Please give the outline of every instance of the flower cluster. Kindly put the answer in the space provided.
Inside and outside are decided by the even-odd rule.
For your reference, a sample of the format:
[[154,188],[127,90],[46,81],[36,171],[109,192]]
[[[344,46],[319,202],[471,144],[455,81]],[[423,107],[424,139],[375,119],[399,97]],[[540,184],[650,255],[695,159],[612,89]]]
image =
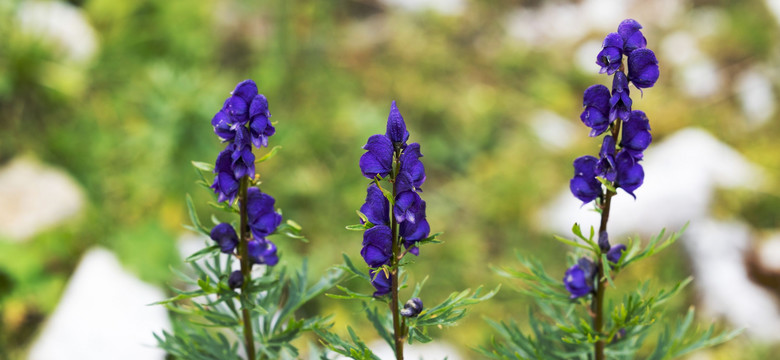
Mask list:
[[[373,180],[368,187],[366,199],[360,210],[371,226],[364,233],[361,254],[371,269],[372,283],[376,289],[374,296],[381,296],[390,292],[390,279],[387,272],[380,269],[383,265],[391,265],[393,253],[393,223],[398,224],[398,234],[403,240],[403,244],[407,251],[415,255],[419,254],[418,242],[428,237],[430,230],[426,217],[426,206],[419,194],[420,188],[426,178],[424,166],[419,159],[422,155],[420,151],[420,145],[416,143],[407,144],[409,133],[394,100],[391,106],[385,135],[374,135],[369,138],[367,144],[363,147],[366,151],[360,159],[359,165],[364,176]],[[380,187],[379,180],[389,177],[392,183],[393,208],[391,215],[390,203]]]
[[[213,130],[228,146],[218,155],[215,166],[215,178],[211,187],[217,193],[219,202],[227,201],[231,205],[238,195],[242,177],[255,178],[255,158],[251,147],[267,147],[269,137],[275,133],[275,129],[270,122],[270,114],[266,97],[258,92],[258,88],[253,80],[245,80],[237,85],[231,94],[225,101],[223,107],[212,119]],[[278,261],[275,244],[265,238],[274,232],[281,222],[282,216],[274,210],[275,199],[269,195],[264,193],[255,187],[248,187],[246,195],[246,210],[249,230],[254,237],[247,242],[247,249],[251,264],[275,265]],[[233,254],[239,242],[236,231],[230,223],[220,223],[211,230],[211,238],[219,245],[222,253]],[[237,284],[237,280],[233,278],[233,284]]]
[[[604,137],[599,157],[583,156],[574,161],[575,175],[570,184],[570,188],[575,197],[586,203],[603,196],[602,185],[597,176],[634,196],[633,192],[643,183],[644,171],[639,162],[643,156],[642,152],[647,148],[652,140],[648,118],[644,112],[632,109],[633,102],[630,96],[629,82],[639,89],[653,87],[659,76],[658,62],[653,52],[646,48],[646,40],[641,31],[642,26],[634,20],[629,19],[621,22],[616,33],[611,33],[604,39],[603,48],[597,57],[596,63],[601,67],[601,73],[614,74],[611,93],[605,85],[593,85],[584,92],[583,102],[584,110],[580,117],[583,123],[591,129],[590,136],[595,137],[609,130],[609,134]],[[628,70],[626,75],[623,60],[624,54],[627,58]],[[620,141],[616,138],[620,132]]]
[[[597,56],[596,62],[601,68],[600,73],[614,75],[611,92],[605,85],[594,85],[585,90],[583,98],[583,111],[580,117],[583,123],[591,129],[590,136],[595,137],[607,132],[602,140],[598,158],[590,155],[581,156],[573,161],[574,175],[570,182],[570,189],[573,195],[585,204],[598,199],[602,203],[615,192],[605,193],[604,188],[622,189],[635,198],[634,191],[642,185],[644,178],[644,170],[640,163],[643,158],[643,152],[652,141],[648,117],[642,111],[632,110],[633,102],[630,96],[629,83],[640,90],[654,86],[659,76],[658,62],[652,50],[646,48],[646,39],[640,30],[642,26],[636,20],[628,19],[620,23],[617,32],[608,34],[604,40],[602,49]],[[594,291],[592,286],[599,267],[587,258],[583,258],[567,270],[563,281],[572,298],[584,296]],[[607,252],[608,261],[616,264],[625,249],[625,245],[610,246],[606,231],[602,228],[599,235],[599,246],[602,252]],[[623,60],[624,54],[627,59],[627,73]]]

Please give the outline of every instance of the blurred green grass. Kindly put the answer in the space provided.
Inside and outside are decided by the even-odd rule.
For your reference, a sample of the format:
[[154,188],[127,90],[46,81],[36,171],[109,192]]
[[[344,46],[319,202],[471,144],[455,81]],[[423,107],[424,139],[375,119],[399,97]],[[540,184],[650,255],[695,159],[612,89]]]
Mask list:
[[[0,164],[25,153],[67,170],[85,189],[89,203],[81,218],[39,235],[24,245],[0,241],[0,271],[10,275],[15,288],[2,304],[6,345],[11,356],[21,353],[56,302],[81,253],[94,244],[109,247],[144,280],[163,285],[172,282],[169,266],[179,264],[175,242],[187,220],[184,193],[191,193],[202,215],[210,213],[209,195],[196,186],[190,160],[213,162],[221,146],[211,130],[210,120],[236,82],[253,78],[269,100],[277,131],[270,143],[284,147],[274,159],[258,167],[265,191],[275,196],[286,217],[301,223],[311,243],[278,241],[286,261],[296,265],[309,256],[311,269],[324,269],[339,262],[342,252],[358,258],[360,236],[343,228],[357,220],[354,212],[364,200],[366,183],[356,164],[368,135],[383,132],[390,101],[397,100],[411,133],[411,140],[421,143],[428,177],[424,188],[432,230],[444,232],[444,245],[424,247],[417,262],[410,267],[412,282],[431,275],[423,295],[432,303],[457,290],[504,282],[488,266],[513,266],[515,251],[544,260],[550,272],[563,274],[563,248],[534,218],[536,211],[569,181],[572,158],[596,150],[578,119],[581,91],[594,82],[603,82],[596,70],[585,73],[572,64],[575,48],[536,48],[510,41],[499,18],[521,4],[510,1],[472,2],[464,16],[452,17],[431,12],[411,13],[392,9],[374,1],[317,2],[309,1],[220,2],[87,0],[77,2],[98,33],[100,48],[93,61],[80,65],[64,61],[61,52],[18,30],[14,22],[16,0],[0,8],[0,125]],[[755,130],[745,126],[733,96],[704,100],[689,100],[673,83],[673,71],[662,65],[661,81],[639,103],[652,119],[655,141],[690,124],[708,129],[772,172],[770,181],[776,186],[780,162],[775,140],[780,131],[777,120]],[[704,47],[731,79],[736,67],[777,60],[778,28],[759,0],[740,2],[696,2],[692,7],[716,7],[725,10],[729,21]],[[508,286],[488,305],[478,306],[461,326],[440,332],[451,343],[478,346],[491,334],[481,316],[503,319],[509,314],[522,322],[530,304]],[[534,134],[528,120],[541,108],[559,113],[580,129],[580,139],[566,150],[549,150]],[[766,227],[778,226],[773,214],[779,194],[775,190],[765,202],[759,193],[720,196],[716,207]],[[651,272],[660,286],[686,277],[690,272],[684,255],[677,245],[666,256],[647,263],[621,281],[631,285]],[[336,312],[337,330],[349,324],[373,333],[352,304],[321,298],[303,312]],[[719,351],[718,357],[747,348],[759,355],[766,351],[748,342],[736,342]],[[650,47],[658,46],[664,30],[649,27]],[[686,300],[671,305],[672,314],[696,300],[690,291]]]

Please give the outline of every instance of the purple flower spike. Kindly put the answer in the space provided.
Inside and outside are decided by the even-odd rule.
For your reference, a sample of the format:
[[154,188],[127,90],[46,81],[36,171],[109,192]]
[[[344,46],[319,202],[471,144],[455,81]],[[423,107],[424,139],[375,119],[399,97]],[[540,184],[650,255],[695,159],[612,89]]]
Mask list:
[[383,178],[389,174],[392,168],[393,152],[393,145],[388,137],[381,135],[373,135],[368,140],[367,144],[362,148],[368,151],[361,156],[359,163],[362,172],[365,177],[372,179],[378,175]]
[[638,88],[650,88],[655,84],[659,77],[660,73],[657,59],[652,50],[643,48],[633,51],[628,58],[628,79]]
[[238,244],[239,240],[236,232],[232,225],[228,223],[221,223],[212,228],[210,234],[210,238],[216,242],[220,246],[221,252],[228,254],[232,253],[235,248]]
[[643,158],[643,152],[649,145],[652,141],[652,136],[650,132],[649,120],[644,112],[637,110],[631,112],[630,121],[625,122],[622,131],[621,146],[624,150],[631,154],[632,157],[638,160]]
[[606,73],[610,76],[619,69],[622,62],[623,38],[617,33],[609,33],[604,40],[602,50],[597,56],[596,65],[597,63],[601,68],[600,73]]
[[398,109],[395,101],[392,101],[390,113],[388,117],[386,135],[393,143],[400,144],[405,144],[409,136],[404,120]]
[[390,223],[389,214],[389,202],[377,185],[375,183],[371,183],[368,188],[365,203],[361,206],[360,211],[362,213],[366,216],[369,222],[376,225],[387,225]]
[[269,137],[275,134],[275,129],[270,121],[270,114],[266,97],[261,94],[257,94],[251,102],[249,110],[250,125],[249,126],[252,144],[256,147],[267,147]]
[[265,239],[261,239],[257,240],[250,240],[247,244],[247,250],[251,264],[262,264],[270,266],[273,266],[277,264],[279,259],[277,253],[277,249],[274,243]]
[[250,187],[247,191],[247,206],[248,224],[253,235],[258,239],[264,238],[274,232],[281,222],[282,218],[281,214],[277,213],[274,208],[275,203],[275,199],[269,195],[261,192],[258,188]]
[[588,295],[592,290],[593,277],[595,274],[595,267],[589,259],[585,258],[581,258],[578,262],[567,270],[564,276],[563,281],[567,291],[571,293],[570,299],[573,299]]
[[617,264],[626,249],[626,245],[622,244],[618,244],[613,247],[609,250],[607,254],[607,258],[609,262]]
[[624,120],[628,120],[630,115],[632,104],[632,100],[629,95],[628,80],[623,72],[616,72],[613,79],[612,94],[609,101],[610,105],[609,118],[610,123],[611,123],[618,119]]
[[363,238],[363,247],[361,251],[361,255],[369,266],[375,268],[389,263],[389,261],[392,255],[392,237],[391,230],[388,226],[382,225],[377,225],[365,231]]
[[616,169],[617,173],[616,180],[616,187],[620,187],[633,197],[636,198],[633,192],[643,184],[644,172],[642,166],[632,157],[630,153],[622,149],[618,154],[616,160]]
[[585,204],[594,200],[602,194],[601,184],[596,178],[596,168],[599,160],[592,156],[583,156],[574,160],[575,175],[570,182],[570,189],[573,195]]
[[609,101],[611,96],[609,90],[603,85],[593,85],[584,91],[583,104],[585,108],[580,117],[583,123],[592,129],[589,136],[594,137],[599,135],[608,129],[610,123],[609,119],[610,107]]
[[636,20],[630,19],[626,19],[619,24],[618,31],[623,40],[623,50],[625,54],[629,54],[635,50],[641,48],[645,48],[646,44],[646,40],[644,36],[641,32],[642,27]]
[[372,284],[376,290],[373,294],[374,297],[382,296],[391,293],[391,280],[382,269],[378,270],[374,270],[368,271],[372,279]]

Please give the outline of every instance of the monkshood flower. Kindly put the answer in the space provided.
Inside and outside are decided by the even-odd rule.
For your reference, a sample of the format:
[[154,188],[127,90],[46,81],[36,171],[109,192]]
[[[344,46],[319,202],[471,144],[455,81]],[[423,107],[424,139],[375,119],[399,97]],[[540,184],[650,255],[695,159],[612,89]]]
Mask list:
[[584,92],[583,101],[583,107],[585,108],[580,117],[583,123],[591,129],[590,136],[594,137],[599,135],[606,131],[611,123],[610,118],[610,103],[611,95],[609,89],[605,86],[600,84],[591,86]]
[[212,228],[210,234],[210,238],[216,242],[220,246],[221,252],[228,254],[232,253],[238,244],[239,240],[236,232],[232,225],[225,223],[221,223]]
[[276,265],[278,261],[277,249],[274,243],[266,239],[256,239],[254,240],[250,240],[247,244],[247,249],[251,263],[272,266]]
[[369,273],[371,277],[371,282],[376,290],[373,294],[374,297],[377,297],[389,294],[391,291],[391,280],[386,272],[381,269],[374,270],[370,270]]
[[604,40],[601,52],[598,54],[596,63],[601,66],[600,73],[606,73],[610,76],[619,69],[622,63],[623,48],[624,42],[622,37],[617,33],[610,33]]
[[626,150],[621,150],[616,157],[616,175],[615,186],[621,188],[633,197],[636,198],[633,192],[643,184],[644,172],[642,167],[634,157]]
[[407,317],[416,317],[422,312],[423,308],[423,301],[419,298],[416,297],[409,300],[405,303],[403,308],[400,312],[402,316]]
[[[377,290],[374,295],[379,296],[386,294],[390,291],[390,279],[383,274],[377,274],[375,270],[380,267],[393,265],[393,236],[390,225],[398,224],[399,228],[399,242],[412,254],[419,255],[418,242],[428,237],[430,229],[425,212],[425,203],[419,195],[420,189],[426,178],[425,169],[420,159],[422,155],[419,144],[415,143],[407,144],[409,133],[395,102],[392,102],[385,135],[372,135],[363,148],[367,151],[360,158],[359,165],[364,176],[375,181],[368,186],[365,203],[361,206],[360,211],[372,226],[364,232],[361,255],[372,270],[372,283]],[[393,199],[392,214],[390,208],[390,203],[375,180],[389,177],[392,188]]]
[[240,270],[235,270],[229,275],[228,282],[228,286],[232,289],[240,288],[243,284],[243,275]]
[[218,154],[214,171],[216,174],[214,181],[211,187],[218,195],[218,202],[222,202],[227,201],[232,204],[238,194],[240,182],[236,179],[232,166],[232,149],[229,147]]
[[609,262],[614,263],[618,263],[618,262],[622,256],[627,247],[623,244],[618,244],[611,248],[607,253],[607,258]]
[[653,87],[659,77],[660,73],[657,59],[653,52],[645,48],[641,48],[633,51],[628,58],[628,78],[638,89]]
[[632,102],[629,91],[628,84],[628,80],[623,72],[616,72],[613,79],[612,91],[612,95],[609,101],[610,107],[609,119],[611,124],[617,119],[628,120],[631,110]]
[[272,196],[261,192],[258,188],[250,187],[247,191],[247,215],[249,228],[256,239],[261,239],[266,237],[274,232],[280,224],[282,220],[281,214],[277,213],[274,208],[275,200]]
[[596,170],[599,160],[592,156],[587,155],[576,159],[574,162],[575,175],[570,182],[570,189],[576,198],[580,200],[585,204],[594,200],[602,194],[602,189],[601,184],[596,178]]
[[626,121],[623,126],[620,146],[633,157],[638,160],[641,160],[643,156],[643,151],[649,146],[652,141],[652,137],[650,130],[649,120],[644,112],[637,110],[631,112],[630,121]]
[[579,259],[577,263],[569,268],[565,273],[563,281],[567,291],[571,294],[570,298],[573,299],[587,295],[591,293],[593,289],[592,284],[593,284],[594,276],[596,275],[595,266],[589,259],[583,257]]

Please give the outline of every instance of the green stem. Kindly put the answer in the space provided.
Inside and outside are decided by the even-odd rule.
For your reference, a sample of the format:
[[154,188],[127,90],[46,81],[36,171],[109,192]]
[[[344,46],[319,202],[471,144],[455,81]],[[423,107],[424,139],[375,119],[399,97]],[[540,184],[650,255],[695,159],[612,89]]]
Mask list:
[[248,252],[249,230],[248,226],[247,201],[248,177],[245,176],[241,178],[239,193],[240,221],[240,233],[239,250],[241,270],[244,280],[241,287],[242,320],[243,320],[245,344],[247,355],[247,359],[255,360],[255,353],[253,331],[250,311],[245,305],[247,298],[247,288],[251,280],[251,267],[250,258]]
[[[401,244],[399,234],[399,227],[392,210],[390,211],[391,225],[392,241],[391,274],[391,302],[390,306],[393,319],[396,360],[403,360],[404,356],[403,351],[404,339],[404,335],[402,331],[401,320],[399,305],[399,298],[398,289],[399,291],[398,277],[400,270],[399,265],[399,254],[401,254]],[[397,194],[397,183],[396,181],[400,166],[400,148],[396,147],[394,154],[394,168],[391,174],[391,181],[393,181],[393,199]]]

